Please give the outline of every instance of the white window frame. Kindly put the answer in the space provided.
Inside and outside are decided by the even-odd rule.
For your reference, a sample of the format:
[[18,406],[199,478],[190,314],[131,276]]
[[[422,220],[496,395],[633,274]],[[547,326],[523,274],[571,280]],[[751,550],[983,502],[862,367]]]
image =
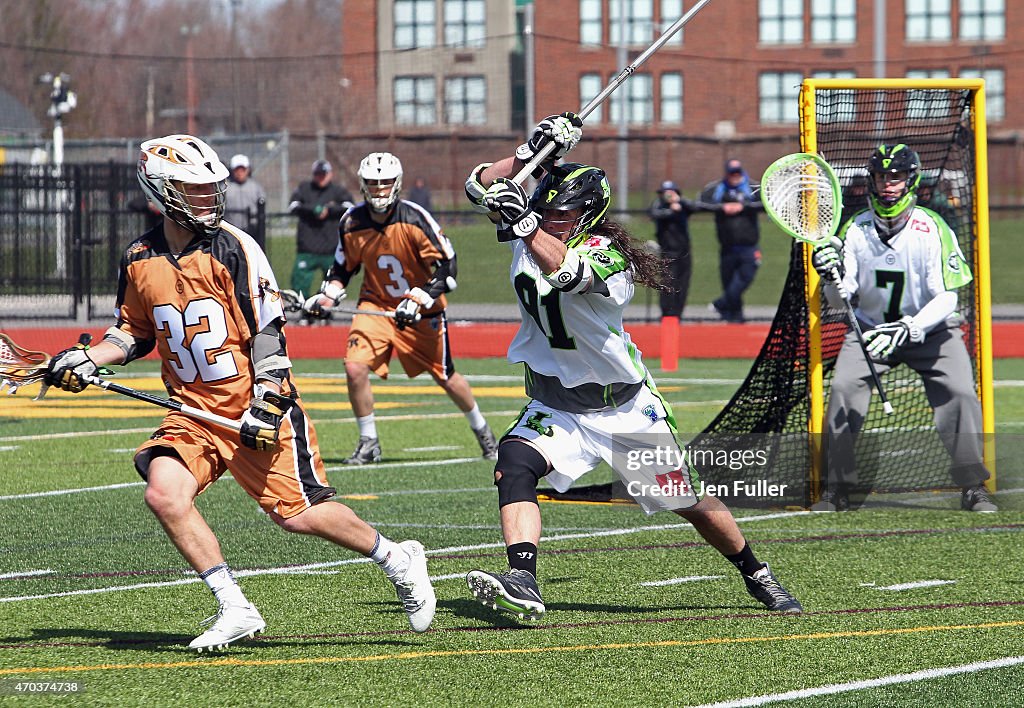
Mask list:
[[451,125],[487,125],[487,89],[486,78],[482,75],[467,75],[445,77],[444,104],[445,123]]
[[804,0],[758,0],[758,40],[761,45],[783,46],[803,44],[804,38]]
[[394,0],[393,10],[394,16],[393,40],[395,49],[410,49],[431,47],[436,46],[437,26],[435,0]]
[[[437,125],[437,118],[436,97],[437,93],[435,77],[427,75],[405,75],[394,77],[393,88],[393,101],[395,108],[395,125]],[[402,92],[409,89],[411,98],[403,100]]]
[[[798,101],[800,86],[803,77],[800,72],[761,72],[758,77],[758,108],[759,122],[766,125],[780,125],[797,124],[799,120],[798,109]],[[771,89],[772,95],[766,96],[766,89]]]

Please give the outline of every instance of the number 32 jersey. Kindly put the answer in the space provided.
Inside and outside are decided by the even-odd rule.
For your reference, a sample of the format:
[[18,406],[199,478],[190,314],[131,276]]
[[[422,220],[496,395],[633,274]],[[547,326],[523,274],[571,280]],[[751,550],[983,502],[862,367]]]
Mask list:
[[[162,362],[162,377],[169,394],[191,406],[237,419],[249,406],[254,380],[251,362],[251,341],[254,335],[276,319],[284,317],[275,278],[265,254],[248,234],[222,221],[221,231],[213,238],[195,239],[176,257],[171,254],[161,225],[128,246],[121,264],[117,302],[117,328],[139,341],[154,342]],[[286,380],[283,391],[290,392],[290,383]]]
[[870,325],[899,320],[902,316],[914,316],[939,293],[957,289],[969,283],[973,277],[953,232],[940,216],[928,209],[916,207],[904,229],[886,244],[879,238],[870,210],[862,211],[849,220],[840,235],[844,243],[845,287],[850,294],[858,296],[857,317]]

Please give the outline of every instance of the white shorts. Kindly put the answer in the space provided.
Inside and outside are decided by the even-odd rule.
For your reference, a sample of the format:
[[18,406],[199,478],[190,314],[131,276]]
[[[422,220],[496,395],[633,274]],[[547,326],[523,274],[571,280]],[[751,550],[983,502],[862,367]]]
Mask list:
[[565,492],[579,479],[603,461],[609,464],[626,487],[627,493],[649,514],[664,510],[674,511],[692,506],[700,500],[692,483],[689,467],[681,458],[682,453],[663,401],[651,388],[644,386],[632,400],[617,408],[601,412],[578,414],[552,408],[532,399],[504,437],[522,438],[540,451],[552,468],[546,479],[558,492]]

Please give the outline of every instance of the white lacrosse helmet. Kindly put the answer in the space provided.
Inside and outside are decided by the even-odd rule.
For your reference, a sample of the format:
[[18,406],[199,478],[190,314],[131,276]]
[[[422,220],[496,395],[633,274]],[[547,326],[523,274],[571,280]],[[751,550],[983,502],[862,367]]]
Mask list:
[[[401,190],[403,171],[402,166],[398,158],[389,152],[376,152],[368,155],[361,161],[358,171],[361,191],[371,209],[376,212],[381,213],[387,212],[398,199]],[[381,183],[392,182],[390,192],[386,194],[381,193]],[[370,182],[376,183],[371,186]]]
[[[137,168],[138,180],[149,201],[156,205],[160,212],[188,230],[210,237],[218,232],[224,212],[226,182],[230,170],[219,160],[215,151],[203,141],[193,136],[178,134],[143,142]],[[184,185],[210,185],[208,190],[185,189]]]

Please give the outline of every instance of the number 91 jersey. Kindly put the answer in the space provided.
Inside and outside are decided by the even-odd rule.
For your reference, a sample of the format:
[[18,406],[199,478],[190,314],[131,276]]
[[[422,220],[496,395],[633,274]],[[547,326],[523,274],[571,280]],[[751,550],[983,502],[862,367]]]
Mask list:
[[845,270],[844,285],[850,294],[858,296],[857,318],[871,325],[895,321],[904,316],[914,316],[938,294],[960,288],[972,280],[971,271],[960,249],[955,235],[942,218],[930,210],[916,207],[905,227],[887,243],[880,240],[870,210],[862,211],[849,220],[840,236],[844,242],[843,258]]
[[[121,264],[117,302],[118,329],[135,339],[155,343],[162,362],[162,376],[169,394],[194,407],[236,418],[248,408],[254,383],[250,343],[254,335],[276,319],[284,317],[277,284],[267,258],[253,239],[242,231],[222,221],[221,230],[214,238],[195,239],[176,259],[170,252],[161,226],[129,245]],[[291,391],[286,380],[284,392]]]

